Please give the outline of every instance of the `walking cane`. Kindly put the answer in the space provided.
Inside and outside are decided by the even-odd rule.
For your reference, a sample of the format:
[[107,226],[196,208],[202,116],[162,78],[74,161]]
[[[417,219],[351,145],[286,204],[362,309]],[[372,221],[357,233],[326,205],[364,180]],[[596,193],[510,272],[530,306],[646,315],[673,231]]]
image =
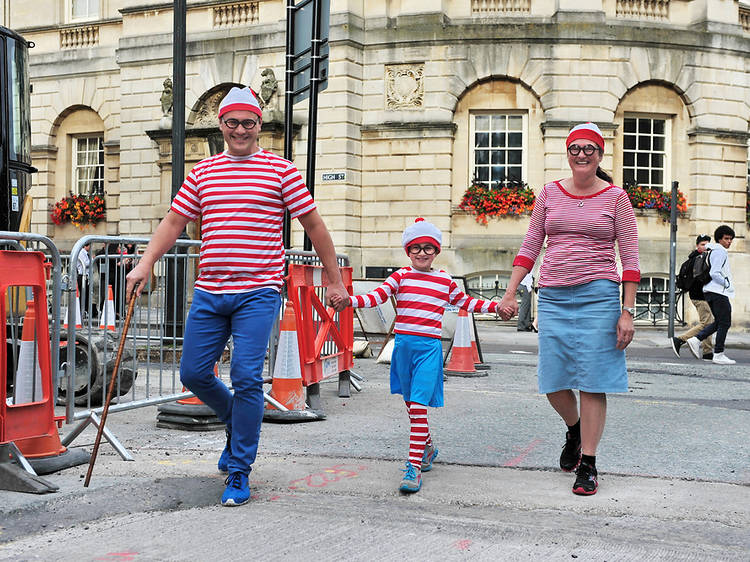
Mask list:
[[84,483],[84,487],[88,487],[90,482],[99,447],[116,381],[125,344],[129,326],[134,308],[135,300],[135,289],[130,296],[128,308],[114,365],[108,390],[100,421],[86,477]]

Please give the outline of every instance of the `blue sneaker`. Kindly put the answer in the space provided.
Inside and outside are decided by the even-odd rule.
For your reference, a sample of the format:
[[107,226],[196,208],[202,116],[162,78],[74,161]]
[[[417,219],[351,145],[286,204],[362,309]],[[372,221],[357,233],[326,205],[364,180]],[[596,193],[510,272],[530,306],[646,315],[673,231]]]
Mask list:
[[438,455],[438,449],[431,445],[431,446],[425,448],[421,464],[421,472],[427,472],[431,470],[433,466],[433,462]]
[[228,473],[228,464],[230,456],[231,444],[231,433],[226,429],[226,442],[225,447],[221,454],[220,458],[217,465],[219,471],[224,473]]
[[406,468],[402,470],[406,473],[405,474],[399,488],[401,492],[410,493],[418,492],[421,488],[422,481],[421,480],[421,471],[415,467],[408,461],[405,462]]
[[227,478],[225,482],[227,485],[226,489],[221,498],[221,504],[224,506],[239,506],[247,503],[250,498],[250,491],[248,483],[248,475],[240,472],[232,472]]

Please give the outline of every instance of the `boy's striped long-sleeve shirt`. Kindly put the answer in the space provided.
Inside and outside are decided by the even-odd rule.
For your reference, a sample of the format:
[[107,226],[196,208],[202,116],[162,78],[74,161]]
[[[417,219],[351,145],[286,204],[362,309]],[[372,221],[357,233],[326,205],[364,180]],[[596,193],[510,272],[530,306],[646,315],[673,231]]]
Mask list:
[[435,338],[441,338],[442,319],[446,304],[451,304],[470,312],[496,312],[498,302],[481,300],[469,296],[460,290],[449,274],[442,270],[426,272],[419,271],[410,266],[399,269],[387,278],[384,283],[369,293],[350,297],[352,308],[371,308],[383,303],[393,295],[396,300],[396,317],[394,329],[395,333],[423,336]]

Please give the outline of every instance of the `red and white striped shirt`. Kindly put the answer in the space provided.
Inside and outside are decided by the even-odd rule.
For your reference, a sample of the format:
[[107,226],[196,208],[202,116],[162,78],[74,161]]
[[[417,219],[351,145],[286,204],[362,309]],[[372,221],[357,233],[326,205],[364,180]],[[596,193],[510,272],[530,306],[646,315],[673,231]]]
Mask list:
[[396,299],[396,316],[394,329],[395,333],[423,336],[437,338],[441,337],[442,320],[446,303],[454,304],[468,312],[496,312],[497,302],[480,300],[470,297],[461,291],[448,273],[442,270],[437,271],[423,272],[408,266],[398,270],[388,277],[383,284],[369,293],[350,297],[352,308],[371,308],[383,303],[394,295]]
[[293,219],[315,210],[315,204],[297,168],[290,162],[266,150],[261,150],[250,156],[233,156],[224,152],[201,161],[191,170],[173,201],[171,210],[192,220],[201,219],[200,273],[194,287],[213,293],[241,293],[265,287],[281,289],[283,283],[284,259],[282,232],[284,210],[288,209]]
[[528,230],[518,254],[513,263],[531,270],[541,250],[546,236],[547,248],[539,273],[539,286],[569,286],[582,284],[599,279],[607,279],[620,283],[621,279],[616,264],[615,245],[617,241],[622,269],[622,280],[638,282],[640,278],[637,225],[631,202],[622,188],[612,185],[594,194],[586,196],[575,196],[567,192],[558,181],[544,186],[536,199]]

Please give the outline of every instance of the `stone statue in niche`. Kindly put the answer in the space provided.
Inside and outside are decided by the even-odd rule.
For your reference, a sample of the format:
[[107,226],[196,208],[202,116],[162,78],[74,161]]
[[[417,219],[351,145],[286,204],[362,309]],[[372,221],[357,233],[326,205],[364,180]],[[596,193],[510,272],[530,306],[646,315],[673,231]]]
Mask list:
[[172,125],[173,95],[173,86],[171,78],[166,78],[163,83],[164,88],[160,97],[161,107],[163,115],[159,124],[159,128],[164,129],[171,129]]
[[270,68],[265,68],[261,73],[262,80],[258,96],[261,106],[265,110],[273,110],[277,109],[276,97],[275,95],[278,89],[278,82],[272,69]]

